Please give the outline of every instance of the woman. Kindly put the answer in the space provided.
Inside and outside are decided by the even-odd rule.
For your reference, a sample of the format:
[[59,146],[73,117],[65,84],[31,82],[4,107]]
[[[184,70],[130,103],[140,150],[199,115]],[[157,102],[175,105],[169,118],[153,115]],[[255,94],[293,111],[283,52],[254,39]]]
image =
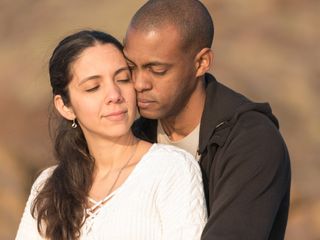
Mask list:
[[55,153],[58,164],[42,172],[33,185],[18,231],[16,239],[52,239],[56,240],[91,239],[199,239],[206,220],[206,213],[200,169],[190,154],[171,146],[149,143],[135,138],[130,128],[136,116],[136,104],[135,93],[131,79],[131,75],[122,52],[122,45],[112,36],[96,31],[82,31],[66,37],[56,48],[50,60],[49,70],[55,108],[62,117],[57,129],[55,140]]

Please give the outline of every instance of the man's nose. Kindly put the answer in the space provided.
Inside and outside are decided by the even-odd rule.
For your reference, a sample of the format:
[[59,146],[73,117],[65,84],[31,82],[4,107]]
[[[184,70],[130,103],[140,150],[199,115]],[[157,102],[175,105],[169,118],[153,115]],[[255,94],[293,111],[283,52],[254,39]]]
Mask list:
[[149,90],[152,88],[152,82],[150,77],[146,71],[142,70],[135,69],[133,72],[132,76],[133,78],[134,87],[137,92],[141,92]]

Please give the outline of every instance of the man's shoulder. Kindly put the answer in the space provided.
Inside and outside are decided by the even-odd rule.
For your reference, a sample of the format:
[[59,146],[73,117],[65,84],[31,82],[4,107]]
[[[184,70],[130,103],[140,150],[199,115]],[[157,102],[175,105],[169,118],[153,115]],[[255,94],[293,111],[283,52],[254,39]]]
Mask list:
[[205,74],[206,88],[206,99],[204,109],[202,116],[202,120],[201,125],[204,125],[205,127],[214,128],[223,122],[228,121],[234,117],[239,111],[246,111],[249,109],[243,109],[242,106],[247,105],[252,103],[248,98],[232,89],[217,81],[214,76],[210,74]]
[[232,132],[232,136],[241,135],[250,136],[251,133],[258,141],[263,141],[264,135],[268,135],[269,138],[281,138],[278,129],[278,122],[276,118],[273,114],[270,105],[267,103],[257,103],[250,100],[243,95],[231,89],[216,81],[212,75],[206,75],[207,87],[207,99],[202,117],[200,129],[200,150],[204,150],[207,145],[213,141],[222,146]]
[[277,146],[281,149],[283,149],[285,145],[284,141],[276,123],[271,120],[266,114],[256,111],[249,111],[242,114],[239,118],[237,122],[234,127],[233,135],[241,135],[243,139],[247,139],[246,144],[262,144],[266,146]]
[[[235,118],[239,118],[243,114],[249,112],[254,112],[262,114],[266,116],[272,122],[277,126],[278,124],[276,119],[272,112],[271,106],[266,102],[261,103],[255,102],[251,100],[246,96],[227,86],[217,81],[214,76],[210,74],[206,74],[206,87],[207,100],[205,105],[205,109],[203,115],[204,118],[211,115],[211,118],[215,119],[219,123],[223,121],[234,119],[232,120],[235,121]],[[248,116],[249,118],[252,117],[257,116],[256,113]],[[206,115],[206,110],[207,112],[207,116]]]
[[250,102],[249,98],[245,96],[245,95],[226,85],[221,82],[215,78],[215,76],[209,73],[205,73],[205,77],[206,95],[212,98],[212,97],[217,98],[216,101],[220,99],[227,100],[227,102],[231,102],[230,101],[234,104],[245,102]]

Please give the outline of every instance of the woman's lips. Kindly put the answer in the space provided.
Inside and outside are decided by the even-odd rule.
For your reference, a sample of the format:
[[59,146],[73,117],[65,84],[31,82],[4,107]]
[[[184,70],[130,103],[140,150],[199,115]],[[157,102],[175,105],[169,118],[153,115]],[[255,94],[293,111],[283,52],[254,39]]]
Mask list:
[[113,121],[117,121],[122,120],[125,118],[127,111],[123,110],[119,111],[115,111],[107,114],[103,116],[103,117]]

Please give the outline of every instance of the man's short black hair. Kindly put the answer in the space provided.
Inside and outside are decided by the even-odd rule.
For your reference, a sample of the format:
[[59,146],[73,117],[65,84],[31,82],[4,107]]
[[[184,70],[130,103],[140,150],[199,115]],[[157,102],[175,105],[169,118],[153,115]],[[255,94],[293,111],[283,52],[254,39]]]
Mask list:
[[173,25],[181,33],[183,47],[199,50],[205,48],[211,48],[212,42],[213,42],[214,28],[212,19],[206,7],[198,0],[151,0],[146,3],[136,12],[131,21],[130,27],[142,31],[148,31],[160,28],[169,25]]

